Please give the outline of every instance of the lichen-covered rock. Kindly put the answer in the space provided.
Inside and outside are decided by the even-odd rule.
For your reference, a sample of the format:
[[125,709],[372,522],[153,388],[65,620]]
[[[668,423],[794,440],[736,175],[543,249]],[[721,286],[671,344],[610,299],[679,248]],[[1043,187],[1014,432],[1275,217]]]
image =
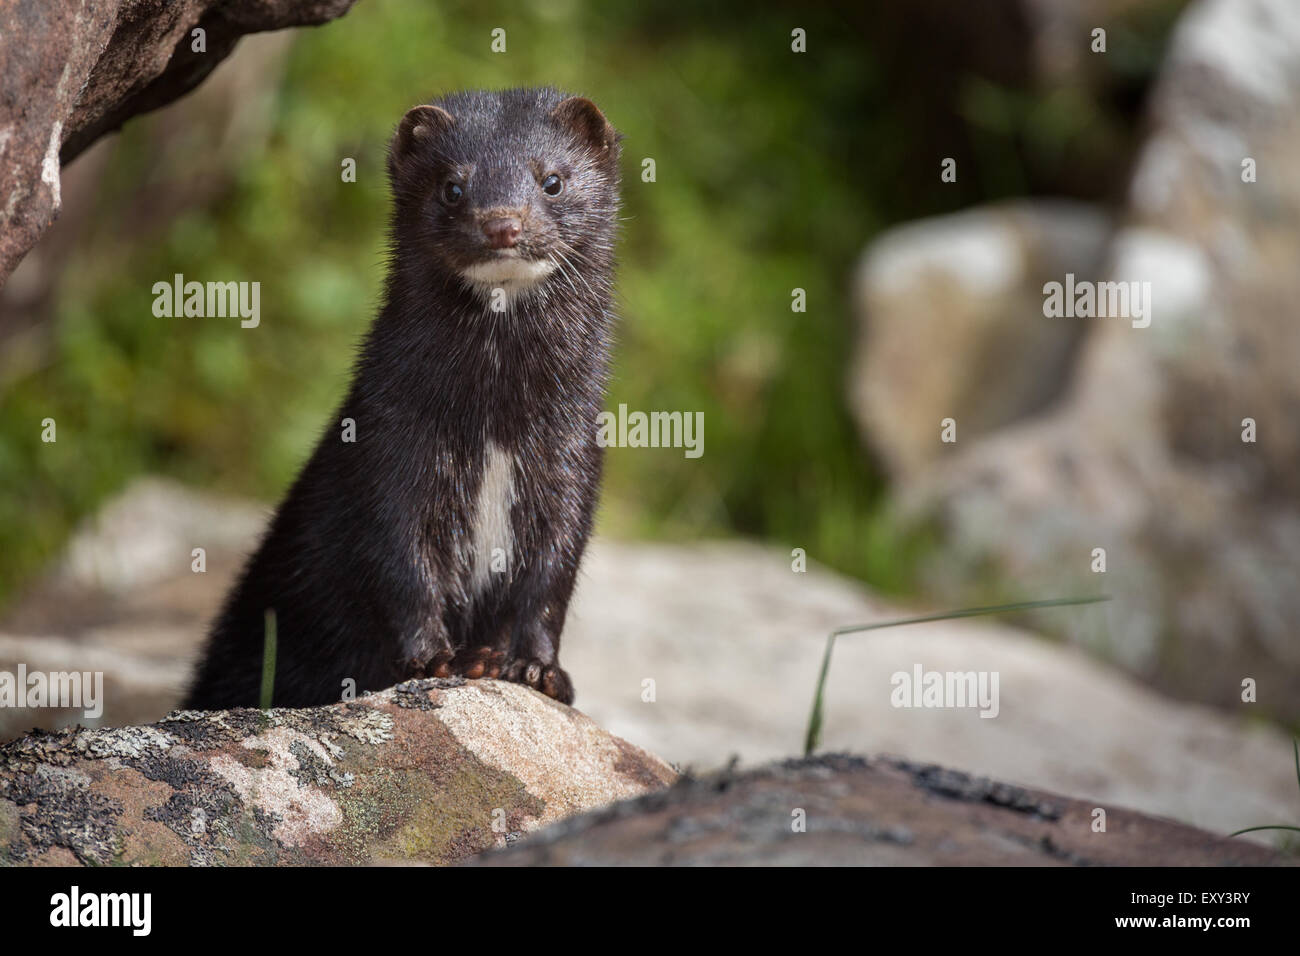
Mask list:
[[448,863],[511,842],[529,829],[668,785],[677,775],[665,762],[603,731],[584,715],[518,685],[498,681],[417,680],[333,706],[296,710],[177,711],[153,726],[37,732],[0,748],[0,860],[12,864],[281,865],[398,862]]
[[[743,774],[724,773],[681,781],[673,788],[564,821],[530,837],[517,846],[477,858],[475,865],[936,865],[1084,866],[1089,865],[1295,865],[1296,859],[1250,843],[1224,838],[1186,825],[1109,806],[996,782],[939,767],[890,759],[868,760],[842,754],[772,764]],[[1094,829],[1100,809],[1105,811],[1104,830]]]
[[[6,0],[0,4],[0,197],[0,285],[58,214],[60,203],[60,169],[100,136],[121,126],[130,117],[159,107],[179,97],[201,82],[247,33],[318,24],[343,15],[356,0],[83,0],[77,3],[52,3],[47,0]],[[201,48],[194,31],[203,30]]]

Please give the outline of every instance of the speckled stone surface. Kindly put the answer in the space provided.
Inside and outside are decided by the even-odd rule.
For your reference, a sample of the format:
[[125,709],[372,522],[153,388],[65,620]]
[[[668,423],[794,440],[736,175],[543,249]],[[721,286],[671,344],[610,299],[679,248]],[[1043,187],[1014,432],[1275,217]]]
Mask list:
[[515,840],[527,830],[670,784],[677,776],[668,764],[602,730],[584,715],[517,684],[453,679],[413,681],[334,706],[297,710],[177,711],[155,725],[33,733],[0,748],[0,861],[27,865],[283,865],[399,862],[448,863]]

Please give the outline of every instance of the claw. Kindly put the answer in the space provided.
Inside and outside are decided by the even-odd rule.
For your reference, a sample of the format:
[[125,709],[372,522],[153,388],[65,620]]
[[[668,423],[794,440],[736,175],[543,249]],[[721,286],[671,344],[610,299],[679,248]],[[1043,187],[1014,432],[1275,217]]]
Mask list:
[[502,675],[505,680],[529,686],[556,700],[570,705],[575,697],[570,678],[564,670],[558,666],[545,664],[539,660],[516,659],[506,666]]

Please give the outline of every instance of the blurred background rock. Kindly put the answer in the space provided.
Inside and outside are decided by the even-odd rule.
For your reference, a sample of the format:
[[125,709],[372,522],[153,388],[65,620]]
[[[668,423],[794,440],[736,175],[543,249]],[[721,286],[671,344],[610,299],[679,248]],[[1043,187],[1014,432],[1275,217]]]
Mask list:
[[[173,704],[206,621],[266,512],[291,480],[344,390],[355,343],[374,312],[384,272],[385,142],[402,111],[442,89],[548,83],[592,95],[627,136],[621,338],[609,406],[705,412],[705,456],[671,450],[611,449],[597,543],[565,645],[583,709],[617,733],[672,760],[720,764],[733,749],[752,761],[797,750],[826,629],[891,612],[875,594],[921,606],[1108,591],[1113,604],[1033,619],[1052,645],[1010,628],[957,624],[859,640],[836,661],[827,746],[896,752],[1036,785],[1111,798],[1220,829],[1272,821],[1294,801],[1286,731],[1300,721],[1300,483],[1300,326],[1296,322],[1300,22],[1289,0],[1162,0],[831,3],[787,13],[735,3],[604,5],[558,2],[510,6],[361,0],[346,17],[318,28],[248,37],[195,93],[103,140],[63,171],[63,214],[0,292],[0,653],[8,661],[99,661],[116,685],[105,721],[151,720]],[[920,659],[928,669],[1005,669],[1003,717],[892,710],[887,675]],[[261,281],[262,324],[255,332],[219,319],[154,319],[151,286],[173,276]],[[1154,323],[1043,317],[1042,284],[1065,276],[1152,281]],[[198,538],[210,544],[209,574],[188,572]],[[805,548],[814,570],[791,575],[790,549]],[[489,53],[489,31],[506,27],[508,54]],[[1259,680],[1259,704],[1240,703],[1242,678]],[[789,53],[792,27],[807,29],[809,53]],[[1108,549],[1107,574],[1090,573],[1092,548]],[[58,420],[58,444],[40,442],[42,418]],[[659,703],[640,702],[645,677],[658,677]],[[938,441],[944,417],[958,420],[958,443]],[[1258,421],[1258,443],[1240,442],[1243,417]],[[357,183],[340,182],[340,162],[357,159]],[[789,311],[793,288],[807,290],[807,312]],[[1257,160],[1258,182],[1241,182],[1244,157]],[[657,182],[640,182],[643,157],[656,160]],[[957,181],[940,182],[942,159],[956,159]],[[1093,28],[1106,29],[1106,53],[1091,53]]]

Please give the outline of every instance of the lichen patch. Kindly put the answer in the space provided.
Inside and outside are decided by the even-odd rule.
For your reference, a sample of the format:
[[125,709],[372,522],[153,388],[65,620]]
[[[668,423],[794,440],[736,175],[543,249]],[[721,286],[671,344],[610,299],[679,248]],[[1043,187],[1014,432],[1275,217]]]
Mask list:
[[[260,767],[249,766],[229,754],[218,754],[210,762],[211,768],[228,782],[247,805],[263,811],[275,820],[271,834],[277,842],[286,847],[297,847],[313,835],[330,831],[342,822],[343,816],[338,804],[319,788],[318,782],[333,763],[332,757],[319,743],[302,732],[285,727],[272,727],[262,734],[240,742],[243,748],[265,752],[266,764]],[[305,767],[298,754],[311,758]]]

